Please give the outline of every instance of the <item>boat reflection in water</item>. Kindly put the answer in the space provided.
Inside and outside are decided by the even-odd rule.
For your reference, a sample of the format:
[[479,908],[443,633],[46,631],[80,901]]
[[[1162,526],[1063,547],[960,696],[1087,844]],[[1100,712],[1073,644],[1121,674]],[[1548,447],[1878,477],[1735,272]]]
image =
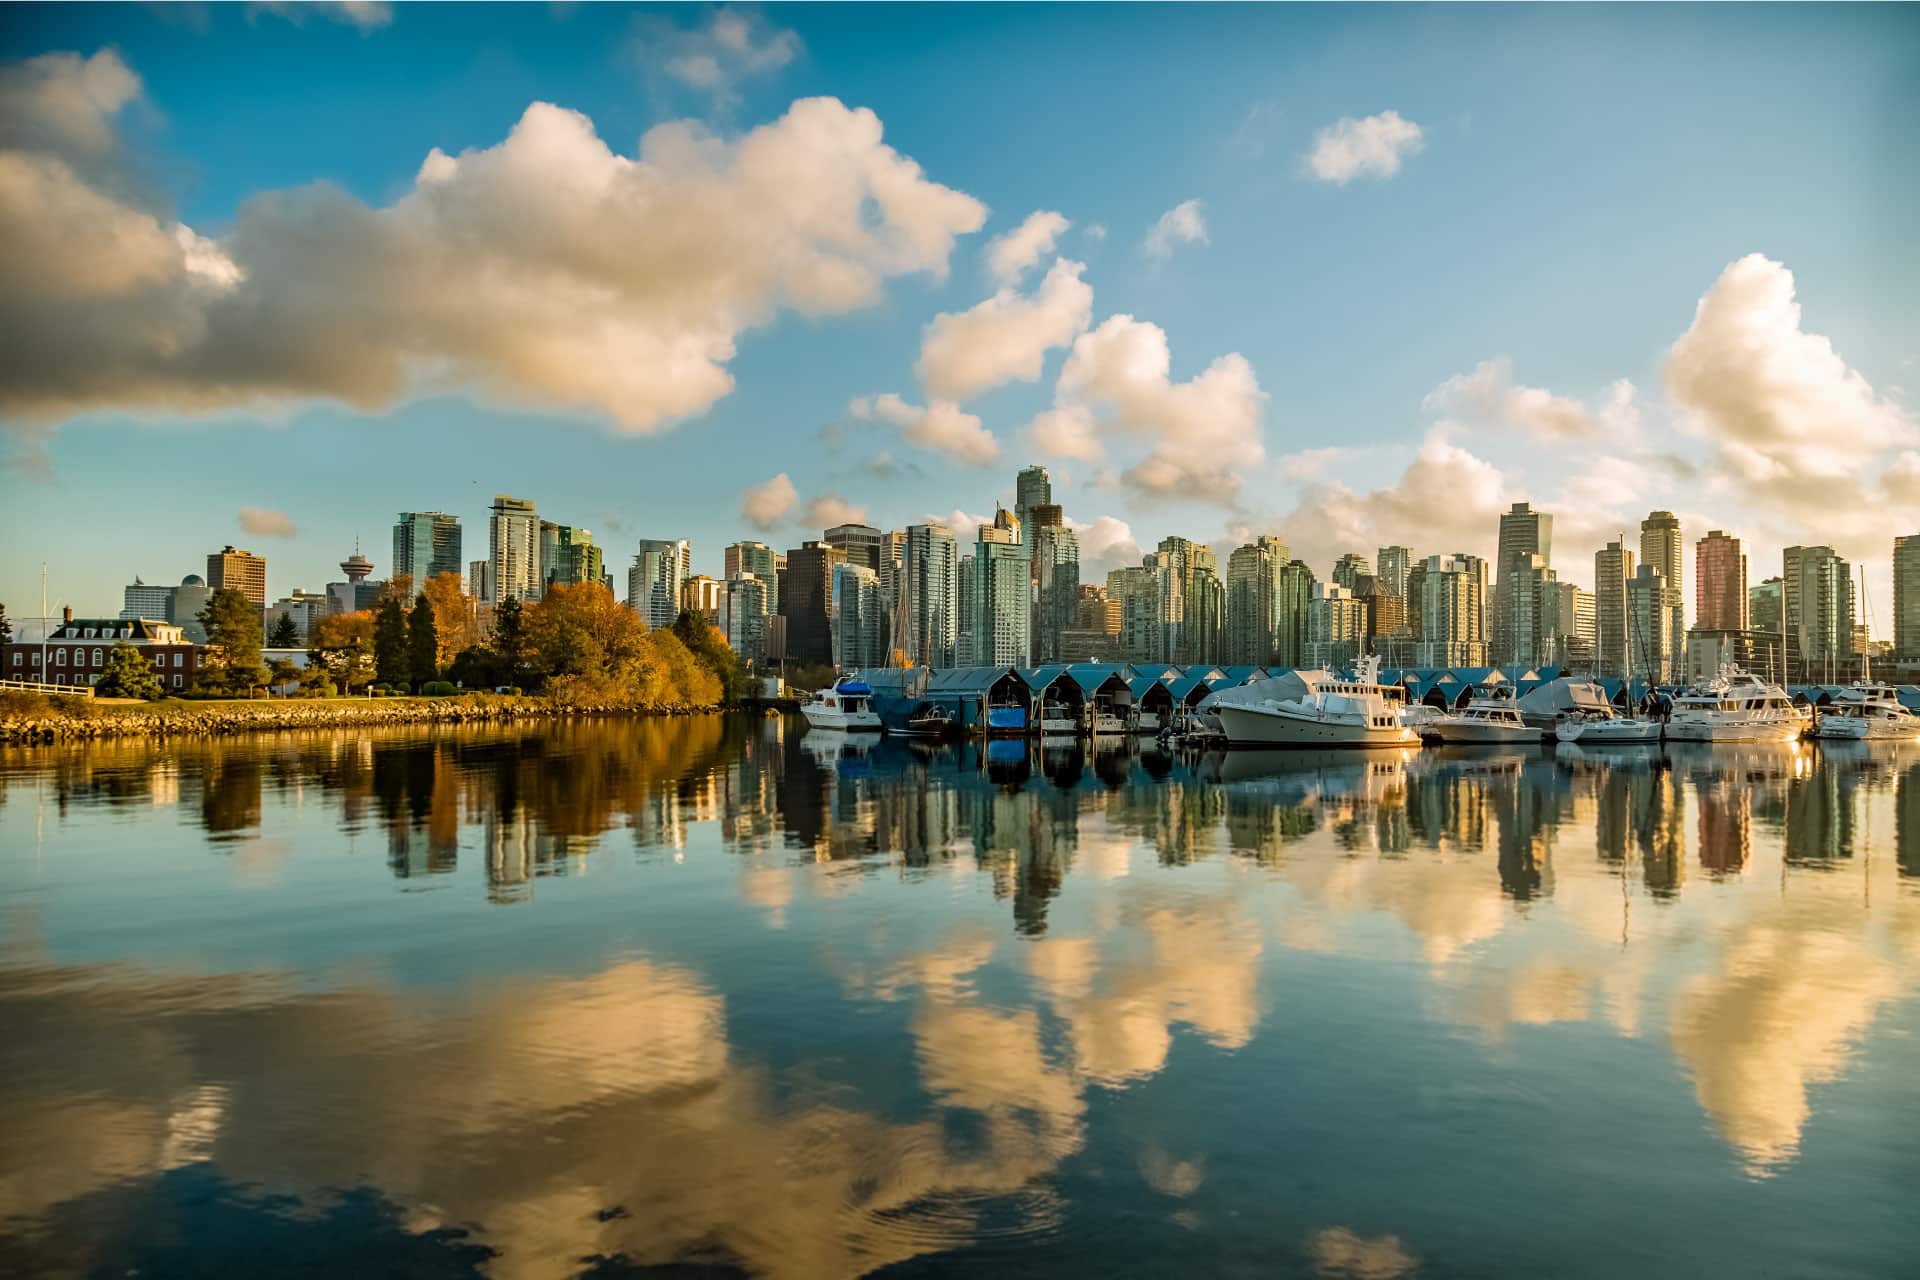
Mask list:
[[73,747],[0,754],[0,1269],[30,1274],[235,1272],[285,1258],[331,1274],[617,1275],[651,1268],[811,1277],[890,1273],[1673,1274],[1897,1275],[1920,1244],[1902,1196],[1920,1170],[1920,748],[1898,742],[1168,754],[1136,741],[932,743],[800,731],[799,721],[717,717]]

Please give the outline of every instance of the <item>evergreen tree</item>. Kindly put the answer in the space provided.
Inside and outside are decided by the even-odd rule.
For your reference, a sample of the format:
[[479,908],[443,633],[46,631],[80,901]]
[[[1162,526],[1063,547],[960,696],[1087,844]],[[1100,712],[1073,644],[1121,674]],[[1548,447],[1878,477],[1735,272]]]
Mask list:
[[237,588],[222,588],[211,596],[197,618],[206,631],[208,644],[217,650],[210,682],[231,692],[245,692],[261,683],[264,677],[261,659],[262,629],[259,609]]
[[106,666],[94,686],[95,696],[106,697],[156,699],[163,695],[162,681],[153,663],[135,646],[122,642],[115,644],[107,660]]
[[281,613],[277,619],[267,641],[268,647],[279,648],[290,648],[299,645],[297,628],[290,613]]
[[519,684],[524,677],[528,652],[525,618],[521,603],[516,599],[509,599],[496,606],[492,647],[499,659],[509,683]]
[[373,644],[376,679],[385,684],[394,685],[407,682],[410,674],[410,658],[406,617],[397,598],[389,596],[376,611],[373,632]]
[[11,625],[4,604],[0,604],[0,646],[10,642],[12,638]]
[[719,631],[702,615],[692,610],[681,610],[671,629],[698,662],[709,669],[719,679],[724,701],[734,703],[743,698],[746,691],[746,673],[737,656]]
[[409,618],[409,645],[411,672],[417,691],[419,684],[438,679],[438,637],[434,607],[423,592],[417,598]]

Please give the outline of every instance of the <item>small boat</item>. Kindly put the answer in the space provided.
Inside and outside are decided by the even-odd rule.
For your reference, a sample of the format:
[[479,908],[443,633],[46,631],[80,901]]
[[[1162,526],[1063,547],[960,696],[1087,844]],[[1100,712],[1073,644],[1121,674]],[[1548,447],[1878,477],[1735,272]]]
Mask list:
[[1297,671],[1214,692],[1197,709],[1201,716],[1215,718],[1230,745],[1349,747],[1417,746],[1419,739],[1401,720],[1403,689],[1378,683],[1379,657],[1369,654],[1351,680],[1326,671]]
[[881,732],[883,725],[871,702],[872,689],[865,682],[844,677],[830,688],[817,692],[811,700],[802,704],[801,711],[811,728],[851,732]]
[[1732,665],[1723,666],[1713,681],[1704,687],[1687,691],[1675,699],[1666,726],[1666,739],[1672,742],[1745,742],[1790,741],[1799,738],[1807,725],[1784,689]]
[[1542,736],[1540,729],[1527,725],[1512,697],[1480,696],[1472,699],[1462,712],[1430,718],[1419,729],[1420,738],[1427,742],[1459,745],[1537,744]]
[[1659,743],[1663,727],[1659,720],[1616,715],[1609,712],[1590,712],[1566,715],[1555,726],[1554,733],[1558,742],[1588,746]]
[[1129,732],[1127,719],[1114,710],[1095,707],[1092,718],[1092,731],[1095,737],[1124,735]]
[[1920,738],[1920,718],[1899,702],[1896,692],[1890,685],[1857,682],[1837,696],[1830,706],[1820,710],[1814,724],[1813,737],[1833,741],[1877,741],[1910,740]]
[[1083,723],[1080,708],[1062,701],[1048,700],[1042,702],[1040,709],[1040,727],[1042,735],[1051,737],[1078,736],[1082,731]]
[[899,728],[890,728],[886,731],[893,736],[929,740],[939,740],[953,735],[956,725],[954,718],[946,709],[930,704],[921,704],[907,719],[904,726]]

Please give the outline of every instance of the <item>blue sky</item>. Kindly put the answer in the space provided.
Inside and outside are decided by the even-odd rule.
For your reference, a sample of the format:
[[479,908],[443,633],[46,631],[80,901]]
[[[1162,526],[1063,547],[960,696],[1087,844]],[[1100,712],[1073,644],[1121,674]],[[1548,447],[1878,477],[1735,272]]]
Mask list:
[[[10,102],[67,112],[85,60],[111,49],[130,77],[96,114],[119,140],[105,149],[71,129],[12,129],[5,146],[171,234],[176,222],[245,277],[219,302],[183,273],[192,307],[221,307],[261,351],[175,360],[177,334],[129,358],[128,308],[69,284],[98,260],[62,229],[34,253],[22,227],[0,241],[15,287],[6,325],[60,348],[0,363],[8,468],[0,474],[0,597],[16,617],[36,611],[43,558],[56,602],[111,613],[132,576],[173,582],[229,540],[269,556],[272,593],[331,581],[357,535],[383,573],[395,511],[440,508],[461,514],[476,559],[495,490],[537,499],[543,516],[592,528],[619,566],[637,537],[691,537],[699,570],[718,573],[723,544],[744,535],[797,546],[813,501],[835,497],[894,527],[934,514],[989,515],[1026,461],[1045,461],[1102,567],[1171,533],[1222,543],[1278,530],[1324,574],[1336,552],[1405,540],[1419,552],[1486,551],[1503,503],[1527,497],[1561,515],[1554,563],[1584,583],[1600,540],[1654,506],[1680,511],[1690,540],[1720,526],[1745,536],[1757,582],[1789,541],[1832,542],[1883,577],[1892,535],[1920,531],[1920,460],[1910,389],[1920,385],[1920,156],[1920,12],[1911,7],[853,7],[753,9],[398,5],[363,26],[313,8],[38,6],[13,12],[4,35]],[[961,203],[900,218],[936,233],[912,252],[870,247],[859,262],[874,287],[827,307],[733,278],[790,271],[795,201],[855,180],[796,161],[790,185],[744,191],[727,206],[733,248],[707,257],[697,235],[628,273],[645,249],[687,232],[620,211],[597,214],[563,263],[522,200],[565,211],[570,160],[522,190],[462,160],[435,228],[472,237],[406,279],[372,268],[319,309],[307,301],[379,236],[382,210],[409,195],[429,154],[496,150],[536,101],[582,113],[611,152],[630,158],[655,125],[697,120],[723,150],[749,134],[802,155],[782,117],[812,96],[872,111],[890,149]],[[1092,304],[1051,313],[1034,377],[971,378],[946,420],[907,417],[936,400],[918,363],[927,325],[992,297],[988,246],[1039,210],[1071,222],[1008,288],[1010,305],[1031,303],[1055,257],[1079,264]],[[1325,130],[1376,137],[1388,112],[1419,135],[1370,166],[1313,170]],[[548,272],[598,299],[584,255],[616,277],[606,335],[576,334]],[[354,368],[306,369],[303,356],[393,341],[404,386]],[[742,494],[784,473],[794,499],[761,530],[742,517]],[[1155,221],[1190,200],[1205,237],[1144,248]],[[691,324],[710,355],[692,375],[661,353]],[[1072,446],[1034,422],[1052,407],[1079,414],[1087,434]],[[54,196],[32,187],[5,217],[60,222]],[[325,219],[331,248],[301,263],[300,217]],[[1171,351],[1164,376],[1137,365],[1151,324]],[[291,537],[246,530],[243,507],[283,514]],[[854,409],[892,392],[903,413]],[[723,318],[684,298],[723,294]],[[662,164],[656,195],[688,179]]]

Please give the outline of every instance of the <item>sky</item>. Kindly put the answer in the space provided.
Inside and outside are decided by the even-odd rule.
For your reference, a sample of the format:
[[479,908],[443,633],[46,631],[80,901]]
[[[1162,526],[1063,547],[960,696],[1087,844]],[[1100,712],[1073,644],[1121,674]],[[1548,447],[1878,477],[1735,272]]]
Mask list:
[[1891,538],[1920,530],[1920,6],[648,7],[283,5],[13,7],[0,39],[0,598],[15,619],[38,613],[43,560],[51,607],[111,615],[128,581],[175,582],[229,541],[268,556],[270,593],[321,589],[357,542],[385,575],[396,512],[443,509],[463,518],[467,559],[483,558],[492,494],[534,498],[543,517],[593,530],[618,580],[638,538],[691,538],[697,571],[719,575],[724,544],[748,536],[788,548],[847,517],[896,528],[934,516],[969,537],[1031,461],[1048,466],[1092,577],[1173,533],[1228,548],[1276,532],[1324,576],[1342,551],[1492,552],[1499,512],[1520,499],[1556,514],[1552,561],[1564,579],[1590,584],[1594,550],[1657,507],[1678,512],[1689,544],[1715,527],[1744,538],[1753,582],[1778,573],[1782,545],[1827,542],[1865,567],[1875,635],[1888,633]]

